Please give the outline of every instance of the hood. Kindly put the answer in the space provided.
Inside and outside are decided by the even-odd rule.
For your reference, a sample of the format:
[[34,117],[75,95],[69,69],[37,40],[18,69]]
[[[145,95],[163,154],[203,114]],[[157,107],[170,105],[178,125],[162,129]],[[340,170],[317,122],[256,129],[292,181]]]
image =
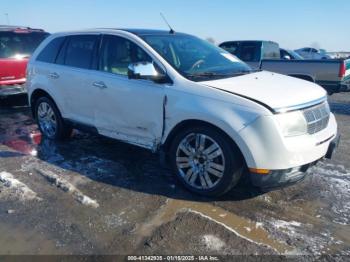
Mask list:
[[264,71],[230,78],[208,81],[201,82],[201,84],[235,94],[261,103],[275,110],[302,105],[322,98],[326,96],[326,91],[321,87],[311,82],[275,73]]

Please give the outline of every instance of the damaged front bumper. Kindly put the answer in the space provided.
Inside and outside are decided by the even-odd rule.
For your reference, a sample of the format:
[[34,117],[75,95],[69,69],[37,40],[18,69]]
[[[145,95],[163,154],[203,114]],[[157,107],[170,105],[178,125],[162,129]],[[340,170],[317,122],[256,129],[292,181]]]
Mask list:
[[282,170],[273,170],[266,174],[259,174],[250,172],[250,178],[253,185],[267,191],[271,189],[287,186],[295,183],[300,181],[305,178],[309,169],[324,159],[331,159],[335,151],[339,144],[340,139],[340,135],[337,135],[330,143],[326,155],[322,158],[311,163],[296,167]]

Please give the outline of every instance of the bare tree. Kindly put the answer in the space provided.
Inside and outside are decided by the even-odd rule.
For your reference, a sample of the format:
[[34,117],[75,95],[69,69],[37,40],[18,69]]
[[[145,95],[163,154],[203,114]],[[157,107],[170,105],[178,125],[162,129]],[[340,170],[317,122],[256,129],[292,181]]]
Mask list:
[[215,39],[212,37],[207,37],[206,40],[211,43],[214,44],[216,43]]
[[316,49],[320,49],[320,44],[317,42],[312,42],[311,45],[311,47]]

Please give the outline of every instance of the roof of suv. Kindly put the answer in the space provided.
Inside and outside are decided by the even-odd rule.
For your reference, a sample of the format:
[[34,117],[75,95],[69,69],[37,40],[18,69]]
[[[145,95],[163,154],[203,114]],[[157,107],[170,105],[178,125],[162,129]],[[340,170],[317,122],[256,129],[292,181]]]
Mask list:
[[171,34],[170,31],[165,30],[147,29],[127,29],[111,28],[107,28],[105,29],[115,30],[124,31],[137,35],[141,36],[142,35],[167,35]]
[[168,30],[145,29],[139,29],[119,28],[93,28],[91,29],[76,30],[72,31],[60,32],[60,34],[71,34],[92,32],[107,31],[113,32],[114,31],[121,31],[130,33],[138,36],[153,35],[173,35],[171,34],[178,35],[187,35],[184,33],[176,32],[172,33]]

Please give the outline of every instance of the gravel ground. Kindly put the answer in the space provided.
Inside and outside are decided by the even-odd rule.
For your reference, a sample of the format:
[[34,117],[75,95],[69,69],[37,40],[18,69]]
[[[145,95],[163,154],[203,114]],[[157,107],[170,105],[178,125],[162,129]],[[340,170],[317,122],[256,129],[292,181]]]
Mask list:
[[234,255],[239,254],[264,254],[297,255],[301,254],[315,256],[326,254],[350,255],[350,94],[338,94],[330,97],[332,110],[336,115],[342,137],[340,146],[333,160],[323,162],[309,171],[305,180],[295,185],[263,194],[245,182],[220,199],[208,199],[195,196],[182,188],[167,169],[160,165],[158,156],[139,148],[101,137],[75,132],[71,140],[61,143],[57,143],[42,139],[23,99],[0,100],[0,254],[191,254],[195,255],[212,254]]

